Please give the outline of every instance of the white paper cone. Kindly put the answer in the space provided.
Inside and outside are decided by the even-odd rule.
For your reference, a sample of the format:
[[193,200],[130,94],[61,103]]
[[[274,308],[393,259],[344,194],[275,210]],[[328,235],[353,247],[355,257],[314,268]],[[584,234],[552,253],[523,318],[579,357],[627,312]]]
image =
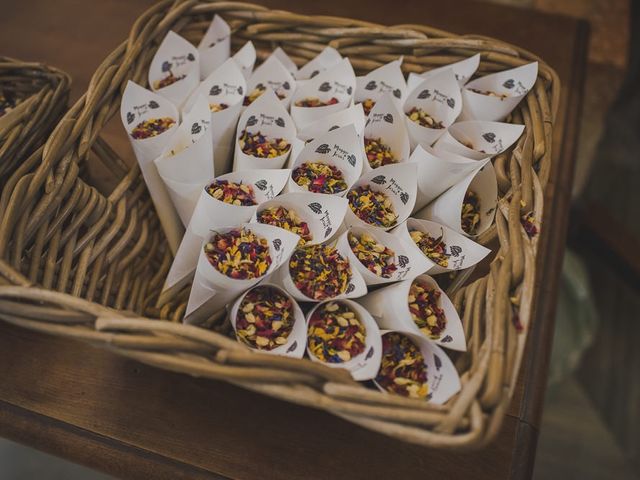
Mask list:
[[442,150],[437,152],[430,148],[424,148],[420,145],[412,152],[409,162],[417,164],[417,198],[414,211],[420,210],[448,189],[489,162],[489,157],[479,160],[475,160]]
[[326,116],[309,125],[302,130],[298,130],[298,138],[304,141],[312,140],[328,132],[347,125],[353,125],[357,133],[361,138],[364,131],[366,118],[361,104],[354,104],[347,108]]
[[497,183],[495,171],[492,164],[488,162],[476,172],[473,172],[436,199],[426,207],[416,213],[414,217],[437,222],[449,227],[461,234],[466,235],[461,226],[461,211],[466,191],[470,190],[476,193],[480,202],[480,220],[475,236],[480,235],[492,225],[494,219],[497,202]]
[[200,96],[191,110],[184,117],[182,123],[161,156],[156,159],[155,163],[159,173],[168,189],[170,195],[184,225],[188,224],[205,182],[204,178],[214,178],[213,146],[209,129],[211,125],[211,116],[207,100]]
[[256,169],[281,169],[286,163],[291,149],[279,156],[271,158],[260,158],[245,154],[240,147],[239,141],[242,131],[246,131],[252,134],[261,133],[269,139],[284,139],[291,145],[296,136],[296,131],[293,121],[286,110],[273,91],[268,89],[246,109],[240,117],[237,128],[235,142],[234,171]]
[[[348,370],[356,381],[363,381],[372,379],[376,376],[379,369],[382,349],[381,337],[379,329],[377,324],[370,314],[360,305],[352,300],[339,300],[353,312],[364,327],[365,331],[365,349],[361,354],[356,356],[345,362],[339,363],[334,363],[324,362],[316,357],[307,346],[307,351],[309,358],[313,361],[324,365],[331,368],[340,368]],[[315,311],[323,305],[334,300],[330,300],[318,304],[307,314],[307,325]]]
[[[158,172],[153,160],[159,156],[172,137],[178,126],[178,113],[175,106],[167,99],[138,85],[133,82],[129,81],[123,95],[120,112],[123,125],[127,133],[160,221],[168,241],[171,251],[175,253],[177,249],[184,231],[182,223],[163,181]],[[151,119],[169,117],[175,121],[174,125],[159,135],[144,139],[135,139],[131,137],[131,132],[141,122]]]
[[257,56],[255,48],[252,42],[248,40],[243,47],[234,54],[232,58],[234,59],[240,68],[245,79],[249,79],[253,71],[253,70]]
[[410,73],[407,81],[409,93],[421,83],[421,81],[439,73],[446,69],[451,69],[460,87],[462,87],[466,84],[476,71],[479,65],[480,59],[480,54],[476,54],[466,59],[427,71],[420,74]]
[[[342,234],[338,240],[341,249],[348,252],[350,264],[356,268],[362,276],[368,286],[400,281],[414,277],[426,272],[432,266],[431,262],[425,260],[424,256],[420,251],[410,248],[395,235],[383,231],[379,229],[354,226]],[[349,234],[353,234],[358,237],[364,234],[371,236],[379,243],[392,250],[394,254],[394,263],[397,269],[387,278],[377,275],[366,267],[358,258],[351,248],[349,242]]]
[[[427,396],[427,401],[436,404],[444,404],[454,395],[460,391],[461,385],[459,375],[454,365],[444,351],[428,340],[421,336],[410,334],[406,332],[399,332],[410,338],[420,350],[425,360],[425,364],[427,367],[427,381],[429,388],[429,392]],[[378,384],[374,379],[374,383],[382,392],[389,393]],[[382,337],[393,332],[382,330]]]
[[251,220],[256,223],[258,214],[263,210],[275,207],[283,207],[296,213],[301,220],[307,223],[312,239],[305,244],[312,245],[329,241],[336,233],[343,221],[348,205],[347,200],[341,197],[305,192],[293,192],[281,195],[260,204]]
[[289,56],[281,47],[277,47],[273,52],[272,55],[278,59],[291,75],[295,77],[298,71],[298,67]]
[[[292,302],[294,322],[293,326],[286,343],[270,350],[253,348],[247,345],[248,347],[257,352],[274,355],[280,355],[295,358],[302,358],[304,354],[306,345],[306,319],[296,300],[283,289],[276,285],[263,282],[258,286],[262,287],[268,287],[276,289],[286,296],[290,298]],[[228,317],[233,329],[237,333],[236,321],[239,308],[246,295],[252,290],[259,287],[256,286],[251,288],[241,295],[234,303],[230,310]]]
[[[322,72],[309,81],[299,87],[293,97],[291,107],[291,115],[299,129],[303,129],[323,117],[349,107],[353,98],[355,87],[355,74],[348,59],[344,58],[331,68]],[[333,98],[337,98],[337,103],[330,105],[315,107],[298,107],[295,103],[308,98],[317,98],[324,102],[328,101]]]
[[339,52],[333,48],[327,46],[323,51],[298,70],[295,76],[297,80],[304,80],[312,78],[324,71],[336,65],[342,58]]
[[402,163],[380,167],[365,174],[349,189],[352,190],[360,186],[368,186],[374,191],[384,193],[390,200],[397,215],[397,220],[395,224],[389,227],[380,227],[367,223],[362,220],[349,208],[345,217],[345,224],[349,226],[354,226],[371,227],[383,230],[388,230],[405,221],[411,213],[415,204],[417,187],[416,184],[416,166],[411,163]]
[[230,57],[230,40],[231,30],[229,26],[220,16],[216,14],[198,46],[198,50],[200,54],[200,77],[202,81],[206,78]]
[[[364,132],[364,138],[379,139],[385,144],[390,147],[397,163],[408,161],[410,154],[410,143],[403,112],[397,107],[396,103],[389,94],[385,94],[379,97],[367,120]],[[367,172],[372,170],[368,159],[365,159],[364,166],[364,171]]]
[[436,152],[443,150],[452,152],[469,158],[480,159],[497,155],[505,151],[518,140],[524,130],[524,125],[505,123],[471,120],[456,123],[450,126],[446,133],[436,142],[434,148]]
[[402,59],[398,59],[381,66],[370,72],[367,75],[356,78],[356,88],[354,100],[357,104],[369,99],[375,102],[385,94],[389,94],[400,110],[407,93],[407,85],[401,69]]
[[276,196],[283,188],[289,178],[290,170],[252,170],[254,171],[236,172],[218,176],[217,180],[226,180],[230,182],[252,185],[257,205],[251,206],[232,205],[216,199],[207,193],[205,188],[200,189],[198,201],[169,271],[163,289],[163,293],[178,289],[185,285],[191,278],[195,270],[200,249],[205,237],[211,229],[239,223],[249,222],[258,205]]
[[263,90],[267,88],[271,89],[276,95],[285,108],[288,108],[293,94],[296,88],[296,83],[294,78],[277,57],[272,54],[254,71],[247,83],[247,89],[246,96],[250,96],[255,89]]
[[[291,166],[293,171],[302,164],[318,162],[334,166],[341,172],[348,188],[334,195],[345,196],[348,190],[359,178],[363,167],[363,150],[361,140],[358,136],[353,125],[347,126],[335,129],[318,137],[306,144]],[[296,192],[307,192],[308,190],[300,186],[290,178],[287,187],[287,191]]]
[[[368,294],[357,301],[368,310],[375,319],[381,329],[385,329],[411,333],[420,336],[452,350],[466,351],[466,342],[461,320],[453,305],[444,291],[440,289],[435,280],[426,274],[422,274],[414,279],[408,280],[384,287]],[[413,320],[409,307],[408,298],[411,286],[414,281],[418,281],[440,291],[439,306],[444,312],[446,319],[446,325],[437,338],[430,338],[421,331]]]
[[[179,109],[188,97],[198,85],[200,79],[199,52],[192,44],[176,33],[169,31],[163,40],[152,60],[148,75],[148,80],[152,90],[168,99]],[[184,76],[181,80],[162,88],[157,88],[157,82],[169,75],[172,74],[177,77]]]
[[[443,225],[432,221],[409,218],[406,222],[400,225],[390,233],[398,238],[405,247],[407,251],[412,253],[412,258],[418,255],[422,255],[422,263],[419,264],[421,269],[432,275],[470,268],[484,259],[492,251],[461,234]],[[447,266],[445,267],[439,265],[424,254],[412,239],[410,233],[414,230],[422,231],[435,239],[441,238],[444,248],[444,252],[447,257]]]
[[[203,246],[200,248],[195,276],[186,310],[185,323],[197,324],[204,322],[209,316],[222,308],[247,289],[259,283],[288,260],[299,240],[298,236],[280,228],[256,223],[250,223],[229,227],[216,228],[217,232],[224,233],[234,229],[245,228],[268,241],[272,262],[266,273],[260,278],[241,280],[231,278],[223,274],[211,265],[205,254]],[[213,232],[208,236],[213,237]]]
[[[472,120],[501,121],[513,110],[532,88],[537,78],[538,66],[537,61],[516,68],[480,77],[466,84],[462,91],[462,95],[464,107],[461,115],[460,120]],[[506,95],[506,98],[491,96],[471,91],[471,89],[493,92],[502,95]]]
[[462,99],[459,86],[452,70],[448,68],[424,80],[412,91],[408,95],[403,108],[406,115],[413,107],[420,108],[428,114],[436,121],[442,122],[444,128],[430,128],[424,127],[406,117],[406,122],[410,138],[412,151],[418,145],[425,147],[431,146],[457,118],[462,108]]

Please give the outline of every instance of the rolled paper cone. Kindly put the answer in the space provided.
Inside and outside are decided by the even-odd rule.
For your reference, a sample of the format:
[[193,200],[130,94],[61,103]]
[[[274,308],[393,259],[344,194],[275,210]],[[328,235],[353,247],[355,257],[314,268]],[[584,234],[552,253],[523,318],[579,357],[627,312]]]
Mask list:
[[248,41],[240,50],[234,54],[232,58],[234,59],[240,68],[245,79],[249,79],[253,71],[257,55],[255,48],[252,42]]
[[280,195],[259,205],[252,219],[253,223],[259,221],[258,216],[264,210],[271,208],[283,207],[296,213],[300,220],[307,224],[311,238],[306,244],[312,245],[329,241],[337,232],[342,223],[348,207],[347,201],[341,197],[305,192],[293,192]]
[[[120,110],[122,123],[127,133],[161,224],[166,236],[171,251],[175,253],[184,232],[184,228],[165,185],[159,173],[153,160],[159,156],[172,137],[178,126],[179,117],[176,108],[169,100],[134,83],[129,80],[124,92]],[[137,139],[132,138],[132,133],[138,125],[146,120],[168,118],[175,122],[166,130],[152,137]]]
[[[374,228],[354,226],[350,228],[341,235],[338,240],[341,250],[348,252],[350,264],[356,268],[362,276],[365,282],[369,286],[400,281],[411,278],[426,272],[432,266],[432,262],[428,261],[421,252],[411,248],[395,235]],[[351,247],[349,239],[352,234],[357,238],[367,235],[372,238],[379,244],[391,250],[395,268],[387,278],[372,271],[361,261]]]
[[[355,88],[355,74],[348,59],[344,58],[334,66],[320,73],[310,80],[299,87],[292,98],[291,115],[299,129],[303,129],[323,117],[347,108],[351,105]],[[314,98],[326,103],[335,101],[336,103],[313,107],[296,106],[296,102],[310,98]]]
[[220,16],[216,14],[213,19],[198,46],[198,50],[200,55],[200,79],[203,80],[207,77],[227,60],[230,56],[230,40],[231,30],[229,26]]
[[[366,173],[351,187],[349,191],[353,191],[360,187],[368,187],[374,192],[380,192],[387,196],[391,202],[394,211],[397,216],[396,222],[389,226],[375,225],[364,221],[356,215],[350,206],[345,217],[345,225],[352,226],[372,227],[383,230],[388,230],[405,221],[410,215],[415,203],[417,190],[416,181],[416,166],[411,163],[404,163],[384,166]],[[346,197],[349,201],[349,192]]]
[[[280,169],[285,165],[291,150],[291,146],[296,136],[296,131],[294,123],[285,108],[271,89],[268,89],[244,111],[239,119],[236,133],[234,163],[234,170],[265,169]],[[242,151],[239,140],[245,130],[251,135],[261,134],[269,140],[283,139],[288,143],[289,149],[284,153],[272,158],[266,158],[250,155]]]
[[[251,185],[255,196],[256,205],[249,206],[237,205],[226,203],[213,197],[206,191],[206,187],[201,189],[199,198],[194,211],[168,273],[159,302],[163,304],[190,281],[196,268],[199,250],[203,243],[204,239],[211,229],[239,223],[249,222],[258,205],[274,198],[282,189],[290,176],[290,170],[254,170],[243,172],[235,172],[219,176],[214,180],[226,180],[230,182]],[[213,183],[208,181],[207,186]]]
[[288,108],[293,94],[296,88],[296,83],[294,78],[278,58],[272,54],[253,72],[247,83],[247,89],[246,96],[248,97],[255,89],[262,90],[271,89],[276,95],[285,108]]
[[361,140],[356,133],[355,127],[351,124],[331,131],[307,143],[296,157],[292,165],[292,177],[287,184],[287,192],[307,192],[307,189],[297,184],[293,179],[294,170],[306,163],[321,163],[332,166],[341,172],[347,188],[334,194],[340,196],[344,196],[348,190],[359,178],[363,167],[363,152]]
[[[534,62],[516,68],[484,76],[467,83],[462,90],[463,108],[460,120],[475,120],[500,121],[507,117],[532,88],[537,78],[538,68],[538,63]],[[472,91],[491,92],[497,96]]]
[[484,121],[471,120],[454,123],[433,147],[436,152],[443,150],[448,151],[471,158],[480,159],[501,154],[517,141],[524,131],[524,125]]
[[204,95],[208,100],[210,108],[214,106],[213,111],[221,105],[226,105],[224,109],[211,112],[212,127],[210,130],[213,142],[215,171],[217,175],[230,172],[232,163],[234,136],[238,119],[242,108],[242,104],[246,90],[246,81],[236,62],[232,59],[228,59],[205,79],[189,98],[185,104],[185,110],[190,109],[198,95]]
[[[437,222],[447,226],[461,234],[474,237],[484,233],[493,223],[497,202],[497,181],[495,171],[491,162],[487,162],[483,167],[469,175],[448,190],[420,211],[416,212],[414,217]],[[462,208],[467,191],[472,191],[477,195],[479,202],[479,210],[480,218],[475,235],[470,235],[463,230],[461,219]]]
[[[382,349],[381,336],[378,326],[369,313],[359,304],[351,300],[343,299],[336,303],[344,304],[348,309],[352,311],[363,326],[365,331],[365,347],[362,353],[345,362],[337,363],[324,362],[315,356],[312,352],[307,343],[307,352],[311,361],[319,363],[331,368],[341,368],[349,371],[354,380],[359,381],[364,381],[373,379],[376,375],[379,368]],[[317,310],[334,300],[329,300],[318,304],[312,308],[307,316],[307,324]]]
[[211,123],[211,116],[207,100],[200,95],[193,108],[184,117],[182,123],[161,155],[155,161],[156,167],[166,186],[178,213],[184,225],[188,224],[205,182],[203,178],[214,178],[214,165],[212,139],[209,130]]
[[331,47],[327,46],[322,51],[322,52],[315,57],[297,71],[295,75],[296,80],[303,80],[310,79],[322,72],[334,66],[343,58],[338,51]]
[[296,358],[302,358],[305,352],[306,342],[306,322],[304,314],[295,299],[284,290],[276,285],[264,282],[259,285],[251,288],[246,291],[235,301],[230,309],[228,318],[237,336],[237,321],[239,308],[248,293],[257,288],[266,287],[275,289],[290,299],[292,303],[293,315],[293,327],[287,338],[287,342],[270,350],[254,348],[249,346],[252,350],[261,353],[285,356]]
[[[434,404],[444,404],[452,397],[461,390],[461,384],[459,375],[454,365],[445,352],[437,346],[423,337],[405,332],[397,332],[410,338],[420,350],[424,358],[427,369],[427,382],[429,390],[426,400]],[[378,382],[374,379],[374,382],[378,389],[383,392],[388,393]],[[390,330],[382,330],[382,337],[391,333],[397,333]]]
[[[388,93],[379,97],[368,117],[364,131],[364,138],[376,140],[380,139],[381,143],[389,147],[397,164],[408,161],[410,154],[410,143],[403,112],[397,107],[395,102]],[[372,168],[368,158],[365,158],[364,167],[365,172],[371,171]]]
[[[152,90],[170,100],[179,110],[185,101],[198,85],[200,80],[199,52],[192,44],[176,33],[169,31],[163,40],[152,60],[149,69],[148,80]],[[162,86],[162,82],[166,82],[167,86]]]
[[[200,249],[195,275],[185,314],[185,322],[191,324],[202,324],[214,313],[233,301],[242,293],[263,280],[288,260],[299,240],[298,236],[281,228],[255,223],[250,223],[229,227],[217,228],[216,233],[225,233],[232,230],[244,228],[250,230],[258,236],[268,240],[271,263],[266,272],[260,277],[252,279],[233,279],[218,271],[209,261],[204,250],[204,242]],[[211,231],[209,238],[205,238],[205,242],[215,234]]]
[[355,103],[360,103],[369,100],[376,102],[379,98],[386,94],[390,96],[400,110],[407,93],[407,85],[401,69],[402,57],[375,69],[364,76],[356,77],[356,89],[354,99]]
[[[404,104],[403,110],[406,115],[406,122],[412,150],[418,146],[429,147],[435,142],[458,117],[462,108],[462,99],[459,87],[452,70],[448,68],[422,81],[407,97]],[[413,108],[420,110],[432,118],[435,123],[440,122],[441,128],[430,128],[421,125],[417,122],[410,119],[409,114]]]
[[460,87],[463,87],[475,73],[479,65],[480,58],[480,54],[476,54],[458,62],[446,65],[418,74],[414,73],[410,73],[408,77],[408,91],[410,92],[419,85],[421,81],[432,76],[440,73],[446,69],[451,69]]
[[[490,254],[491,250],[475,242],[463,235],[443,225],[432,221],[410,218],[390,233],[400,240],[407,252],[411,253],[411,258],[420,255],[422,259],[419,268],[430,275],[435,275],[470,268],[477,264]],[[423,232],[436,241],[442,251],[438,257],[431,258],[424,252],[420,248],[413,239],[411,235],[412,231]]]
[[272,56],[276,57],[289,72],[295,77],[298,71],[298,67],[289,56],[281,47],[278,47],[273,51]]
[[[407,280],[384,287],[369,293],[357,301],[371,313],[381,329],[412,333],[449,349],[460,351],[466,351],[466,341],[460,317],[444,291],[440,289],[436,281],[428,275],[422,274],[413,279]],[[417,325],[413,319],[409,304],[410,289],[414,281],[440,292],[438,307],[443,310],[446,321],[445,326],[439,334],[430,336],[423,332]]]
[[326,116],[312,123],[302,130],[298,131],[298,138],[304,141],[312,140],[328,132],[347,125],[353,125],[357,133],[361,138],[364,131],[366,119],[361,104],[355,104],[345,109]]
[[417,198],[414,211],[420,210],[457,183],[489,162],[489,157],[479,160],[475,160],[441,150],[437,152],[431,148],[418,146],[410,156],[409,162],[417,164]]

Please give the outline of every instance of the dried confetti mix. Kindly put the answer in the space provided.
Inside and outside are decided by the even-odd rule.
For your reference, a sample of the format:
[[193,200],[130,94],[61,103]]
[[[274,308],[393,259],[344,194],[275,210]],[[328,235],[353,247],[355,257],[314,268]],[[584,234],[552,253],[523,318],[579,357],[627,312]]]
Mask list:
[[170,128],[175,124],[175,120],[170,117],[163,117],[159,118],[153,118],[145,120],[137,124],[132,130],[130,136],[135,139],[144,139],[156,136],[164,132]]
[[229,105],[224,103],[210,103],[209,106],[210,111],[213,113],[225,110],[229,107]]
[[253,185],[240,183],[231,182],[227,180],[214,180],[210,185],[206,187],[206,190],[212,197],[225,203],[241,206],[252,206],[257,204],[253,188]]
[[295,320],[294,314],[293,301],[279,289],[268,286],[259,286],[247,292],[239,306],[236,318],[236,337],[252,348],[263,350],[271,350],[285,344],[293,328]]
[[408,297],[408,303],[410,312],[413,320],[423,334],[434,340],[440,337],[446,326],[447,321],[443,310],[437,305],[442,294],[440,290],[416,278],[411,284]]
[[424,127],[428,128],[437,129],[441,129],[445,128],[443,122],[435,119],[422,109],[414,107],[406,114],[412,122],[413,121]]
[[[263,94],[266,90],[266,86],[260,84],[253,89],[248,95],[244,97],[243,104],[244,106],[248,106],[252,103]],[[278,99],[282,100],[286,98],[286,95],[276,90],[276,94]]]
[[368,224],[384,228],[389,228],[396,224],[398,216],[395,212],[393,205],[389,197],[385,193],[372,190],[369,186],[360,186],[349,191],[347,197],[351,209],[356,216]]
[[19,102],[13,95],[8,92],[0,92],[0,118],[15,108]]
[[154,90],[158,90],[173,84],[185,78],[186,76],[185,74],[176,76],[172,73],[169,74],[161,79],[154,82]]
[[319,162],[305,162],[293,170],[292,174],[292,178],[295,183],[311,192],[316,193],[332,194],[341,192],[347,189],[347,185],[340,170],[335,166]]
[[478,196],[475,192],[468,190],[465,195],[461,213],[461,224],[463,231],[470,235],[476,235],[480,220],[480,200]]
[[507,94],[501,94],[491,91],[487,91],[471,88],[467,89],[475,93],[477,93],[483,95],[499,98],[501,101],[509,97],[508,96]]
[[529,238],[533,238],[534,236],[538,234],[538,229],[535,223],[535,217],[533,212],[529,212],[521,216],[521,223],[523,227]]
[[272,262],[267,240],[255,234],[251,230],[243,228],[241,229],[234,229],[226,233],[216,233],[212,239],[205,244],[204,250],[211,265],[223,274],[231,278],[244,280],[258,278],[265,274]]
[[374,139],[365,137],[364,141],[365,147],[365,152],[370,166],[373,169],[383,166],[395,163],[398,161],[388,145],[382,142],[381,138]]
[[397,269],[394,251],[382,244],[376,241],[371,235],[364,233],[359,236],[349,232],[348,237],[349,244],[353,253],[366,268],[373,273],[383,278],[390,278]]
[[318,307],[311,316],[308,327],[307,338],[307,344],[312,354],[321,361],[328,363],[341,363],[346,362],[359,355],[365,351],[365,341],[366,331],[364,326],[357,317],[356,313],[349,308],[344,302],[329,302]]
[[309,98],[302,99],[295,102],[295,106],[300,107],[319,107],[331,105],[336,104],[339,102],[337,98],[333,97],[326,101],[323,101],[316,97],[307,97]]
[[448,262],[450,255],[446,253],[446,244],[444,243],[442,234],[436,238],[426,233],[419,230],[410,230],[409,232],[412,239],[421,251],[430,259],[438,265],[444,268],[448,268]]
[[383,389],[391,393],[412,398],[426,398],[429,393],[427,370],[424,357],[418,346],[407,336],[397,332],[389,332],[382,337],[382,352],[381,365],[375,380]]
[[308,245],[295,250],[289,261],[289,271],[292,279],[297,289],[306,296],[312,299],[321,301],[327,299],[333,298],[346,292],[352,273],[348,260],[342,257],[335,247],[327,245]]
[[239,144],[242,151],[245,154],[260,158],[274,158],[285,154],[290,150],[291,146],[288,141],[282,138],[271,139],[259,132],[253,133],[243,130],[240,135],[239,140]]
[[374,107],[376,103],[373,99],[367,99],[362,102],[362,105],[365,116],[368,116],[370,112]]
[[267,224],[285,229],[300,236],[298,246],[302,246],[313,240],[308,224],[302,220],[293,209],[288,209],[282,206],[278,206],[264,209],[257,214],[257,222]]

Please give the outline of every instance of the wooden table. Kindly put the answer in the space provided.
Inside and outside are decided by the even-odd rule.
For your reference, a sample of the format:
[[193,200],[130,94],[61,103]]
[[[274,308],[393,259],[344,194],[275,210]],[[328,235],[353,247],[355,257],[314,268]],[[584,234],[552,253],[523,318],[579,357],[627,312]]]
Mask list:
[[[123,478],[337,479],[420,478],[465,479],[473,476],[478,479],[530,478],[533,468],[552,334],[557,285],[564,244],[585,65],[588,30],[584,21],[470,1],[409,0],[403,3],[329,0],[321,3],[269,0],[268,5],[300,12],[358,17],[382,23],[423,23],[454,32],[486,34],[524,47],[538,54],[559,72],[564,88],[555,135],[555,166],[547,195],[546,226],[548,232],[541,247],[535,314],[519,385],[499,438],[486,450],[469,453],[442,452],[404,444],[360,428],[331,415],[247,392],[224,383],[196,379],[151,368],[81,343],[42,335],[0,324],[0,435]],[[50,63],[68,71],[74,78],[74,99],[85,90],[92,72],[106,54],[127,36],[129,26],[151,1],[104,0],[100,2],[27,0],[3,3],[0,25],[1,54]]]

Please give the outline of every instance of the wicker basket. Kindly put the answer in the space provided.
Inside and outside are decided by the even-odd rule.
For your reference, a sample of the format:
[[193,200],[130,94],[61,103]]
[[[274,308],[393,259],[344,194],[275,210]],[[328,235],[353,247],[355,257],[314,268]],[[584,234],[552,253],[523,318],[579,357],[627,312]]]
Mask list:
[[[543,195],[551,167],[551,134],[559,87],[557,76],[548,66],[528,52],[489,38],[458,36],[415,24],[389,27],[343,18],[303,16],[244,3],[166,0],[144,13],[132,28],[129,39],[108,56],[95,72],[88,91],[69,111],[46,143],[41,162],[33,172],[14,179],[9,200],[4,206],[0,236],[0,271],[7,286],[0,287],[0,318],[14,324],[44,332],[81,339],[157,367],[225,381],[281,399],[329,411],[362,426],[414,443],[444,448],[478,448],[490,441],[499,429],[514,388],[524,347],[533,296],[538,235],[530,239],[521,225],[522,214],[532,211],[536,219],[542,219]],[[329,43],[350,58],[356,71],[368,71],[404,54],[404,70],[419,72],[481,53],[481,75],[539,60],[539,81],[511,117],[514,122],[526,124],[525,134],[513,149],[493,159],[501,193],[495,225],[479,239],[497,253],[477,278],[449,291],[463,320],[469,351],[454,358],[462,380],[462,390],[443,407],[384,394],[353,382],[346,372],[303,360],[256,354],[220,332],[229,328],[220,314],[214,321],[213,331],[180,324],[188,295],[185,290],[164,305],[155,305],[172,258],[136,163],[127,165],[100,136],[104,126],[117,111],[128,79],[145,85],[148,66],[162,38],[171,29],[197,43],[214,13],[220,13],[232,26],[234,43],[253,39],[261,58],[281,44],[299,64],[308,61]],[[117,177],[116,187],[105,193],[90,184],[87,166],[98,161]]]

